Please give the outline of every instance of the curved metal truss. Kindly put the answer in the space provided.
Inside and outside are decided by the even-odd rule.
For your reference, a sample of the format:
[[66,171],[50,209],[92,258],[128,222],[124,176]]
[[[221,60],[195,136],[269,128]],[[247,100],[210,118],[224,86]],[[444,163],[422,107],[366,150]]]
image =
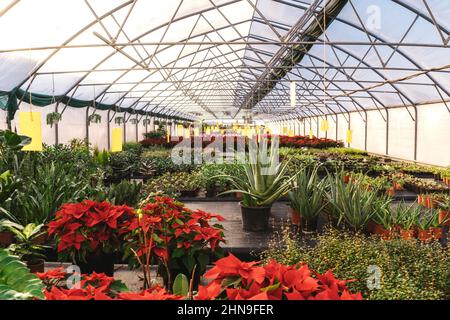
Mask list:
[[[412,107],[429,102],[444,102],[450,111],[450,54],[448,43],[450,39],[450,2],[434,0],[222,0],[111,0],[79,0],[57,1],[7,0],[0,7],[0,91],[9,92],[18,88],[28,92],[80,100],[92,100],[94,108],[96,103],[185,119],[238,119],[250,114],[259,119],[271,120],[344,113],[378,109],[383,116],[383,109],[399,106]],[[289,84],[293,80],[296,84],[298,98],[295,108],[290,105]]]

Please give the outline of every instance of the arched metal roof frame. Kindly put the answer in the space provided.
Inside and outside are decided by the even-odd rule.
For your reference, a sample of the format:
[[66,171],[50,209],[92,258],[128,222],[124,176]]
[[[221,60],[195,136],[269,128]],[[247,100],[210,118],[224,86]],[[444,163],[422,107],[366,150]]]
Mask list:
[[[424,70],[422,66],[416,61],[401,50],[400,46],[395,47],[382,38],[367,31],[353,23],[337,17],[334,20],[345,23],[350,26],[363,32],[386,45],[393,49],[418,68],[418,70]],[[107,13],[98,18],[93,22],[89,24],[89,27],[86,27],[81,30],[75,35],[69,38],[69,40],[65,41],[63,46],[68,44],[80,34],[87,30],[90,26],[94,25],[102,20],[108,16],[113,16],[114,13],[123,8],[129,5],[135,6],[134,5],[136,1],[128,1],[113,9]],[[398,0],[394,0],[392,1],[402,6],[415,13],[422,18],[429,22],[434,24],[438,29],[448,35],[449,33],[447,29],[442,25],[437,22],[433,17],[429,17],[421,11],[414,8],[405,3]],[[236,3],[245,0],[234,0],[216,5],[211,1],[213,6],[202,10],[201,13],[197,12],[192,13],[188,15],[177,18],[181,20],[194,16],[197,14],[199,18],[202,13],[212,10],[217,10],[217,7],[224,7],[228,5]],[[435,86],[439,94],[441,94],[439,90],[440,88],[445,94],[450,96],[449,91],[438,81],[437,81],[431,74],[427,73],[425,74],[432,82],[431,86]],[[57,53],[61,49],[57,49],[51,53],[47,59],[46,59],[31,73],[29,78],[24,81],[25,84],[29,79],[33,79],[36,75],[41,67],[44,66],[47,61]],[[414,105],[414,101],[394,84],[392,83],[386,83],[397,91],[400,97],[402,96],[412,105]],[[175,21],[173,18],[172,20],[152,30],[146,32],[130,41],[133,42],[139,41],[139,39],[165,26],[170,26],[171,22]],[[379,76],[386,80],[388,80],[384,75],[377,71],[377,69],[361,59],[353,55],[351,56],[363,63],[373,71]],[[280,27],[280,22],[276,21],[272,21],[262,16],[264,23],[268,24],[273,30],[275,24],[275,29]],[[301,5],[299,1],[295,1],[295,3],[285,3],[287,1],[275,0],[275,2],[283,3],[291,6],[300,8],[304,9],[308,8],[304,5]],[[334,44],[326,44],[343,52],[349,55],[351,54],[339,45]],[[134,70],[134,67],[127,71],[115,81],[111,84],[109,88],[126,74],[129,72]],[[90,73],[87,73],[77,84],[73,89],[76,90],[81,83]],[[231,53],[221,54],[213,57],[212,60],[218,59],[222,57],[226,56]],[[255,13],[252,18],[251,23],[255,22],[262,23],[256,17]],[[132,90],[132,89],[123,95],[124,96],[116,102],[123,101]],[[97,65],[100,65],[107,60],[112,56],[120,52],[114,51],[110,56]],[[212,33],[218,33],[218,31],[214,28],[208,32],[205,32],[205,35]],[[327,63],[329,67],[334,69],[340,72],[338,68],[322,60],[322,62]],[[308,52],[306,54],[311,60],[311,56],[320,61],[321,60],[319,57],[315,57]],[[162,66],[162,70],[169,65],[171,65],[177,60],[173,60],[164,66]],[[146,57],[143,61],[145,61],[157,55],[158,51],[156,53],[150,56]],[[166,46],[161,52],[174,46],[180,44],[172,44],[174,45]],[[135,102],[136,105],[144,98],[146,94],[145,94]],[[218,43],[207,49],[221,47]],[[182,41],[188,41],[194,38],[199,37],[196,35]],[[352,82],[358,84],[361,88],[365,88],[356,80]],[[240,37],[240,39],[249,38],[253,36],[250,34],[245,37]],[[256,50],[250,47],[251,51],[257,53],[260,49]],[[109,92],[107,88],[99,97]],[[236,68],[234,72],[241,76],[241,71],[240,73]],[[225,26],[224,29],[235,27],[232,25],[228,26]],[[383,108],[387,107],[380,101],[378,101]],[[244,54],[242,60],[249,59]],[[235,23],[235,25],[240,24],[245,22],[243,21],[241,22]],[[282,88],[286,88],[286,86],[281,83]],[[248,46],[243,50],[249,50],[249,46]],[[220,73],[216,71],[214,75],[218,75]],[[178,71],[173,74],[176,75],[181,71]],[[90,72],[95,72],[96,67]],[[326,77],[321,77],[326,81],[327,81]],[[363,110],[367,110],[358,104]],[[347,76],[349,75],[344,72],[342,73]],[[339,88],[334,82],[333,85]],[[206,75],[205,75],[199,79],[203,79]],[[354,102],[355,104],[355,99],[351,98]],[[371,46],[368,42],[366,45]],[[119,33],[123,31],[123,27]],[[19,2],[20,1],[15,1],[15,3]],[[183,49],[179,52],[182,53]],[[4,14],[7,12],[1,12]],[[281,47],[281,44],[277,45]],[[151,76],[149,76],[144,79],[146,79]],[[147,91],[151,93],[151,90]],[[171,95],[175,95],[173,92]],[[168,105],[167,108],[171,108]],[[371,95],[368,91],[366,92]],[[188,55],[189,57],[192,53]],[[182,2],[181,0],[180,6]],[[310,71],[312,71],[310,67]],[[143,83],[142,81],[139,83]],[[136,85],[134,88],[138,86]],[[317,72],[314,73],[318,74]],[[325,94],[329,95],[328,93]]]

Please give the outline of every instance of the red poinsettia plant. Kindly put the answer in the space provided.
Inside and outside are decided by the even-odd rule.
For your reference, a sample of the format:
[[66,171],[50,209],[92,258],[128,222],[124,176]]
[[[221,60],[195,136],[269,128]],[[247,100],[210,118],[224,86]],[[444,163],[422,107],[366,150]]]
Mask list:
[[74,283],[69,278],[77,275],[69,274],[62,268],[51,270],[44,273],[37,273],[38,277],[42,280],[45,285],[44,294],[47,300],[177,300],[185,298],[168,293],[163,287],[155,286],[147,290],[140,292],[129,292],[128,288],[120,281],[102,274],[93,273],[92,275],[79,275],[79,283]]
[[56,240],[58,253],[62,259],[71,258],[72,261],[85,261],[87,254],[100,252],[105,253],[111,253],[119,249],[125,235],[129,231],[129,226],[135,216],[132,208],[125,206],[115,206],[107,202],[98,203],[90,200],[86,200],[80,203],[68,204],[64,204],[56,214],[54,220],[48,224],[48,234]]
[[197,280],[205,271],[212,256],[221,257],[222,253],[220,245],[224,240],[223,227],[219,224],[214,224],[212,220],[221,221],[225,220],[220,216],[199,210],[192,211],[170,197],[155,197],[146,205],[138,211],[134,219],[128,228],[131,233],[127,237],[125,258],[131,258],[131,265],[140,266],[144,274],[144,288],[148,288],[150,284],[150,266],[155,260],[160,266],[160,272],[163,277],[167,288],[171,288],[175,276],[181,273],[191,278],[194,274]]
[[348,281],[336,279],[331,271],[321,274],[310,270],[308,266],[304,264],[289,266],[283,265],[273,260],[264,265],[258,262],[243,262],[231,254],[228,257],[218,260],[213,268],[205,274],[205,278],[212,279],[208,286],[199,286],[198,293],[194,299],[199,300],[322,300],[362,300],[361,293],[351,294],[346,287]]

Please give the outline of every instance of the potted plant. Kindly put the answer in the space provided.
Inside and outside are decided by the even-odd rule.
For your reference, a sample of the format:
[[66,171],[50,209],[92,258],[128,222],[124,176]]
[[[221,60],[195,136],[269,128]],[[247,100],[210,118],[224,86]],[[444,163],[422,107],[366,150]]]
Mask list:
[[396,216],[400,227],[399,232],[401,239],[408,240],[413,239],[416,235],[416,226],[419,218],[422,212],[421,208],[413,204],[409,206],[407,206],[403,204],[398,205],[396,211]]
[[124,117],[116,117],[115,120],[115,124],[120,125],[124,123]]
[[94,123],[101,123],[101,120],[102,118],[100,114],[95,113],[90,115],[89,114],[88,121],[89,124]]
[[62,118],[62,114],[61,114],[57,112],[51,112],[53,113],[48,113],[46,119],[47,125],[51,125],[49,126],[53,127],[53,125],[59,122]]
[[25,262],[32,273],[40,272],[44,272],[44,260],[45,256],[41,253],[45,250],[46,246],[37,243],[37,239],[46,233],[43,231],[44,225],[36,225],[32,223],[25,226],[6,220],[0,221],[0,226],[7,229],[14,234],[16,241],[8,247],[8,251],[13,255],[18,256],[21,260]]
[[131,267],[140,267],[144,276],[144,289],[151,287],[150,267],[154,261],[159,264],[159,271],[164,281],[166,288],[171,289],[175,278],[179,274],[184,274],[188,279],[192,279],[192,286],[197,288],[201,276],[206,270],[211,258],[223,256],[219,244],[224,241],[223,227],[218,224],[213,224],[214,220],[221,221],[225,220],[220,216],[199,210],[195,211],[190,210],[172,198],[156,196],[145,201],[143,208],[138,210],[129,228],[130,232],[126,238],[124,258],[129,258]]
[[433,221],[433,217],[429,213],[425,214],[424,214],[420,216],[417,222],[418,230],[418,234],[417,235],[418,239],[422,242],[429,242],[432,240],[433,236],[432,229],[431,231],[431,226]]
[[[291,183],[296,176],[288,177],[285,174],[288,163],[278,163],[278,153],[276,152],[277,144],[272,142],[269,154],[257,151],[257,141],[251,140],[249,147],[249,158],[241,166],[243,174],[229,175],[225,176],[235,189],[220,193],[225,194],[240,192],[244,196],[240,203],[243,223],[243,229],[246,231],[263,231],[268,229],[272,203],[290,190]],[[260,150],[267,150],[267,139],[262,139],[260,146]]]
[[56,214],[54,220],[48,224],[48,234],[56,240],[58,255],[59,259],[66,261],[68,260],[80,266],[82,273],[89,274],[93,272],[102,273],[112,276],[114,271],[114,254],[120,248],[125,235],[128,231],[128,227],[134,215],[133,209],[127,206],[114,206],[107,202],[98,203],[90,200],[86,200],[80,203],[68,204],[64,204]]
[[303,232],[312,232],[317,230],[317,222],[319,215],[326,206],[327,204],[325,200],[326,179],[320,180],[317,174],[319,167],[315,166],[314,168],[304,168],[298,173],[296,178],[294,181],[292,190],[288,194],[292,210],[292,224],[301,225]]
[[330,210],[332,214],[337,220],[337,226],[345,226],[356,232],[361,232],[365,230],[368,224],[377,212],[381,212],[387,209],[392,200],[385,196],[378,196],[378,190],[371,190],[364,186],[363,180],[359,178],[349,183],[345,184],[342,173],[333,175],[329,173],[328,177],[329,192],[327,194]]
[[439,241],[442,237],[443,234],[442,225],[440,222],[439,216],[439,210],[431,210],[430,212],[431,218],[430,229],[434,240],[435,240]]
[[444,225],[446,226],[450,225],[450,203],[440,204],[439,219],[439,223],[444,226]]

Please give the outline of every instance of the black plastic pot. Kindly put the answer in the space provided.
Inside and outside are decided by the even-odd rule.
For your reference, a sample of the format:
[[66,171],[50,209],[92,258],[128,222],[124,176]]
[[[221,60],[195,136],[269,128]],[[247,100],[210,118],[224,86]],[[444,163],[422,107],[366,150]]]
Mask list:
[[261,231],[265,231],[269,229],[269,220],[271,213],[271,206],[267,207],[246,207],[240,202],[242,217],[243,225],[243,229],[246,231],[256,232]]
[[318,221],[319,216],[318,215],[313,218],[308,220],[303,217],[302,216],[302,221],[301,225],[302,231],[308,233],[317,231]]
[[105,273],[107,276],[112,277],[114,273],[114,262],[115,258],[114,254],[98,253],[100,254],[93,254],[86,257],[86,262],[77,261],[77,264],[80,268],[81,274],[92,274],[93,272],[100,273]]
[[44,259],[38,259],[34,261],[27,262],[27,266],[30,270],[31,273],[35,273],[40,272],[38,273],[43,273],[45,268],[45,263]]

